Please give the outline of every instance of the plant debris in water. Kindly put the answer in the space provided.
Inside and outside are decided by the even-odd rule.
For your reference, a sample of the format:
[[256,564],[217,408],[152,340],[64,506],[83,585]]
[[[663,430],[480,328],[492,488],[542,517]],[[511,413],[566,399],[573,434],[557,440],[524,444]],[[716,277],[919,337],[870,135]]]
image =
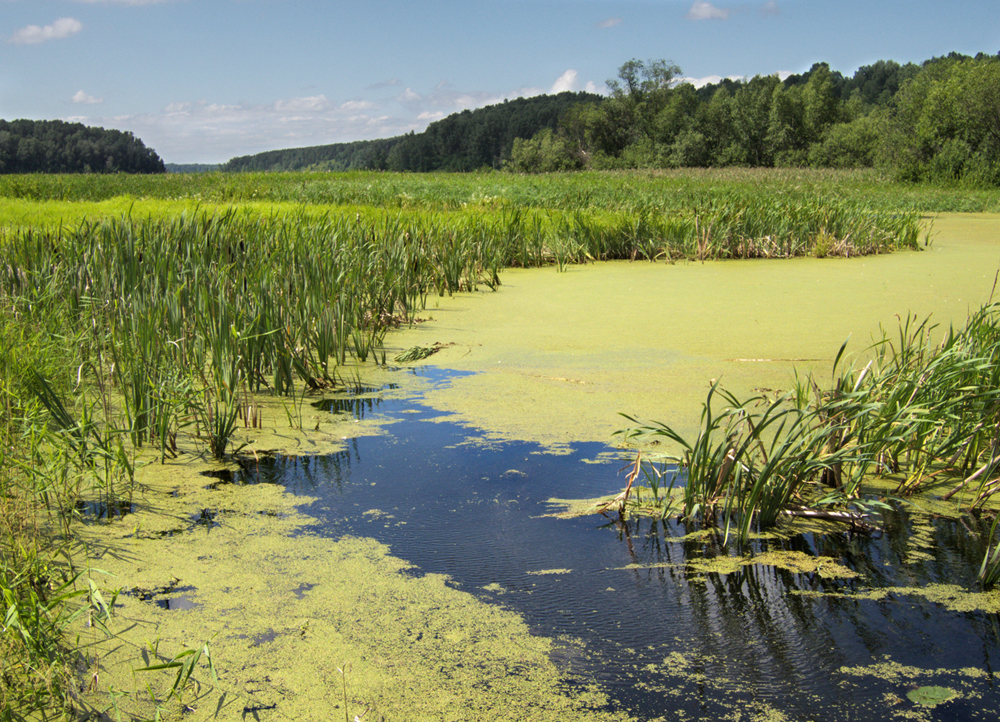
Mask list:
[[937,686],[924,686],[907,692],[907,698],[911,701],[922,706],[932,708],[938,705],[958,697],[959,695],[956,691],[950,688]]

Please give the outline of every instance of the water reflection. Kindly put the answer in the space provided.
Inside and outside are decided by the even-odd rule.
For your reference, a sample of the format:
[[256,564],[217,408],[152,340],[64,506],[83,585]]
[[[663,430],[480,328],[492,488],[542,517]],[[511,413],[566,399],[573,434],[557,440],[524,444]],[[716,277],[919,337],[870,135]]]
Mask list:
[[306,494],[320,486],[332,485],[340,490],[351,473],[351,465],[359,460],[357,439],[347,441],[348,448],[339,452],[319,456],[261,453],[251,456],[239,456],[234,459],[237,468],[229,468],[204,471],[202,475],[217,480],[208,485],[212,489],[218,489],[227,485],[280,484],[293,493]]
[[[545,516],[548,498],[587,498],[619,490],[621,461],[594,462],[607,448],[583,444],[558,457],[524,443],[485,443],[454,423],[422,420],[432,415],[413,401],[380,404],[379,412],[397,416],[391,436],[356,439],[343,452],[325,457],[276,456],[246,459],[219,484],[281,483],[290,491],[316,498],[309,510],[322,524],[311,531],[333,535],[349,533],[377,538],[424,573],[447,573],[456,586],[518,611],[537,633],[559,640],[553,656],[576,684],[596,680],[607,687],[616,705],[641,718],[724,718],[744,710],[749,718],[765,702],[795,720],[874,720],[917,710],[905,693],[926,683],[954,687],[962,697],[934,709],[934,719],[966,719],[998,705],[992,674],[1000,643],[996,614],[978,609],[952,610],[943,598],[900,591],[946,584],[972,589],[982,551],[982,525],[973,517],[956,522],[904,506],[887,515],[884,534],[870,536],[840,531],[758,540],[739,550],[715,536],[694,536],[674,521],[591,518],[564,520]],[[829,557],[858,575],[849,579],[770,564],[737,564],[737,558],[760,559],[774,553]],[[728,562],[713,572],[704,561]]]
[[362,420],[379,409],[383,399],[379,394],[385,390],[392,390],[399,387],[395,384],[390,384],[384,387],[377,387],[358,385],[347,390],[335,396],[319,400],[311,404],[314,408],[334,414],[350,416],[358,420]]

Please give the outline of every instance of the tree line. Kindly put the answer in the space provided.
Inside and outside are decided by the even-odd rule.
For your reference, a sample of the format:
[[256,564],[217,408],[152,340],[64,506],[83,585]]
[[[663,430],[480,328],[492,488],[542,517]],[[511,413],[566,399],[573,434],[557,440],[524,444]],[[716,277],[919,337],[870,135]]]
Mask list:
[[385,139],[268,152],[229,160],[222,170],[324,170],[463,171],[497,167],[517,172],[543,172],[587,168],[768,167],[883,168],[898,179],[1000,185],[1000,56],[951,54],[916,64],[883,60],[861,67],[850,78],[820,62],[802,74],[724,80],[697,88],[680,80],[681,69],[666,60],[627,61],[609,83],[608,97],[584,93],[566,93],[518,99],[452,115],[429,125],[426,131]]
[[977,185],[1000,185],[1000,57],[982,54],[972,57],[953,53],[918,65],[883,61],[860,68],[850,79],[830,69],[826,63],[817,63],[806,73],[789,77],[757,76],[749,80],[727,80],[697,89],[678,80],[681,70],[666,61],[629,61],[620,67],[617,77],[609,81],[610,95],[601,104],[570,108],[554,130],[542,129],[533,138],[514,141],[506,168],[523,172],[555,171],[569,168],[760,167],[815,167],[834,168],[883,167],[901,180],[971,183]]
[[542,129],[555,130],[563,116],[574,106],[599,104],[603,98],[597,94],[564,92],[557,94],[515,99],[478,109],[459,112],[432,123],[421,133],[413,132],[392,138],[271,151],[231,159],[220,168],[225,171],[351,170],[356,169],[422,172],[433,171],[470,171],[485,168],[501,168],[508,159],[515,140],[531,138]]
[[165,169],[163,162],[155,152],[130,133],[56,120],[31,120],[22,119],[10,121],[0,120],[0,173],[164,173]]

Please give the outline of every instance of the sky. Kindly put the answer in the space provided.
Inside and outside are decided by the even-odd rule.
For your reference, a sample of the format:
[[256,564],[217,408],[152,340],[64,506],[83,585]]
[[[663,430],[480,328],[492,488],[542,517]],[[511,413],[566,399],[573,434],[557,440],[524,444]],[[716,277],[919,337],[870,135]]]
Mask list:
[[168,163],[214,163],[267,150],[387,137],[417,131],[448,114],[517,97],[567,90],[606,92],[606,82],[629,59],[672,61],[692,82],[806,71],[817,61],[848,75],[879,59],[916,63],[952,51],[1000,53],[1000,0],[507,0],[27,0],[0,0],[0,119],[61,119],[132,132]]

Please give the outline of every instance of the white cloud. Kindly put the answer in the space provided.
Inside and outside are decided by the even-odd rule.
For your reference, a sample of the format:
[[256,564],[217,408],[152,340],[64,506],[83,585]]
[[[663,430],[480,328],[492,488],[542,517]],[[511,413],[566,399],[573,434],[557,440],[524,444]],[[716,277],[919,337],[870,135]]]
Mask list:
[[761,13],[767,15],[776,15],[780,14],[780,9],[777,2],[774,0],[769,0],[763,4],[760,10]]
[[[171,102],[159,111],[112,117],[91,117],[79,120],[93,125],[130,131],[168,162],[223,162],[231,158],[271,150],[398,136],[412,131],[421,132],[431,123],[459,111],[549,92],[544,88],[526,87],[503,93],[460,89],[442,81],[425,94],[408,87],[393,97],[384,97],[378,89],[348,100],[332,100],[323,95],[279,99],[269,103],[226,103],[203,100]],[[560,83],[577,87],[580,80],[574,71],[566,71],[552,88],[557,91]],[[587,83],[587,91],[602,92],[592,83]]]
[[324,95],[315,96],[276,101],[274,105],[275,109],[282,112],[313,112],[325,110],[330,104]]
[[710,20],[715,19],[726,20],[729,16],[729,11],[724,9],[718,8],[705,0],[695,0],[685,17],[692,20]]
[[91,104],[100,104],[104,102],[102,98],[91,96],[81,89],[71,97],[72,103]]
[[549,91],[550,94],[555,94],[566,91],[575,91],[577,87],[576,79],[578,74],[576,70],[570,69],[562,74],[555,82]]
[[51,40],[65,39],[81,31],[83,27],[81,22],[72,18],[58,18],[53,24],[44,26],[30,25],[17,31],[8,41],[13,44],[37,44]]
[[373,102],[362,100],[357,100],[353,101],[346,101],[338,107],[343,110],[355,111],[362,110],[367,110],[375,107]]
[[611,17],[604,20],[597,24],[597,28],[602,29],[607,29],[618,26],[622,23],[622,18],[618,17]]
[[[578,80],[578,71],[570,69],[562,74],[555,82],[548,91],[532,88],[523,88],[514,95],[528,97],[544,93],[555,94],[566,91],[576,92],[581,89]],[[604,84],[598,84],[592,81],[587,81],[583,86],[583,90],[589,93],[600,94],[607,94],[607,86]]]

